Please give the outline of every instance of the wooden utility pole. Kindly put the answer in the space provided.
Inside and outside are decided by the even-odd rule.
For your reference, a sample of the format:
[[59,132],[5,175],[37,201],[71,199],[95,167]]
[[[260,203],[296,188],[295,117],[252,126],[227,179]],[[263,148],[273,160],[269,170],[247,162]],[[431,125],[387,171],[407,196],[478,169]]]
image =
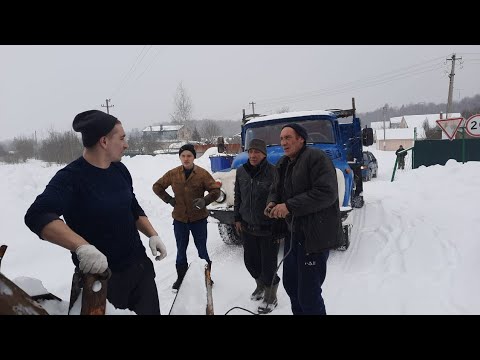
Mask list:
[[110,107],[114,107],[114,105],[109,105],[109,102],[111,102],[111,99],[106,99],[106,105],[101,104],[102,107],[106,107],[107,109],[107,114],[109,114],[109,109]]
[[455,62],[458,60],[462,60],[462,58],[456,58],[455,52],[452,56],[452,58],[448,58],[447,61],[452,61],[452,65],[451,72],[449,75],[450,80],[449,83],[448,101],[447,106],[446,115],[446,119],[448,119],[451,111],[453,93],[453,89],[455,70]]
[[252,101],[253,102],[248,103],[252,105],[252,112],[253,116],[255,116],[254,105],[256,104]]
[[388,106],[386,103],[385,106],[383,108],[383,132],[384,134],[383,151],[387,150],[386,149],[386,126],[385,121],[386,123],[386,118]]

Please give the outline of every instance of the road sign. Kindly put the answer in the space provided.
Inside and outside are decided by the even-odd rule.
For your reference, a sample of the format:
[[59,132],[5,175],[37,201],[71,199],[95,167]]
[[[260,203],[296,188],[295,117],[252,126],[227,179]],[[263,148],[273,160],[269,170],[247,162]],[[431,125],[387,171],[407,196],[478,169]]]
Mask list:
[[467,120],[466,125],[466,132],[471,136],[476,137],[480,137],[480,114],[477,114],[472,116]]
[[437,124],[439,126],[451,141],[455,138],[455,135],[462,122],[463,118],[459,117],[461,118],[452,118],[436,120]]

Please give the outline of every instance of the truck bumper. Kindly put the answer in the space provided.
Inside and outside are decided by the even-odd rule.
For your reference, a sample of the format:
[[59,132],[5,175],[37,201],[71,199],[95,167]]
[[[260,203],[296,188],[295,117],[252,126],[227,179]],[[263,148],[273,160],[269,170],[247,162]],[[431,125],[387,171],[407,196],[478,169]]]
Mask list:
[[234,224],[234,214],[233,210],[229,210],[225,209],[222,210],[208,209],[209,216],[216,219],[217,220],[221,223],[226,224]]

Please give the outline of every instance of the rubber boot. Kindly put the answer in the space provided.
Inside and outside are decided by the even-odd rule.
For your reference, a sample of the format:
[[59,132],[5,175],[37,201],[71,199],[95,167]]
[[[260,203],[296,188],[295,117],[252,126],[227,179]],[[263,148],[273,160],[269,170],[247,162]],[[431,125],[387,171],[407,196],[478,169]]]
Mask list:
[[277,300],[277,296],[276,296],[279,283],[276,284],[270,287],[265,287],[265,293],[264,298],[262,302],[259,306],[258,309],[258,313],[261,314],[265,314],[269,313],[274,310],[278,303]]
[[214,282],[212,278],[211,277],[211,269],[212,261],[209,261],[208,264],[208,269],[210,273],[211,286],[212,285],[213,287]]
[[177,290],[178,290],[183,280],[188,269],[188,265],[176,265],[177,273],[177,279],[172,286],[172,289]]
[[256,278],[258,279],[255,279],[257,286],[253,292],[250,297],[251,300],[256,301],[263,299],[265,291],[265,287],[263,283],[260,279],[261,278]]

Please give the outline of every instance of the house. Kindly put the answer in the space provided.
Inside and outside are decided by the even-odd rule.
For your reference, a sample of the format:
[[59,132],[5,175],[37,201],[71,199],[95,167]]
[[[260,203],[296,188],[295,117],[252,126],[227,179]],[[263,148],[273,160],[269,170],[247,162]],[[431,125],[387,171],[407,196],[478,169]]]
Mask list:
[[159,142],[170,142],[178,140],[189,139],[191,136],[191,132],[186,126],[181,124],[175,125],[160,125],[148,126],[142,130],[143,136],[145,138]]
[[[441,130],[435,121],[443,118],[445,114],[439,114],[409,115],[390,118],[389,122],[386,122],[385,136],[384,133],[383,122],[375,122],[374,135],[376,142],[376,148],[382,150],[390,151],[398,149],[399,145],[403,145],[404,148],[408,148],[414,145],[414,139],[422,139],[426,138],[424,126],[426,120],[430,129],[435,129],[440,132]],[[449,118],[454,118],[461,117],[461,113],[451,113]],[[391,127],[386,127],[388,123]]]

